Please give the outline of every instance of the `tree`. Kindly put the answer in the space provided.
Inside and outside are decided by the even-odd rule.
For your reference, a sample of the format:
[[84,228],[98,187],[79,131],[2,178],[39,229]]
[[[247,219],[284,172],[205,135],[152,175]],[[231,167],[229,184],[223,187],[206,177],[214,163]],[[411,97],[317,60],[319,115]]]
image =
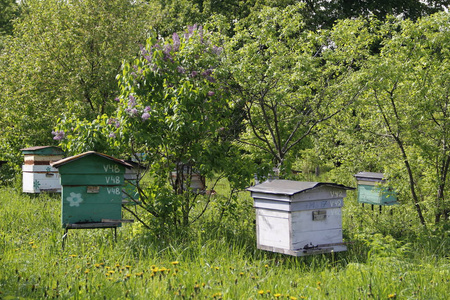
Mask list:
[[19,6],[16,1],[12,0],[0,0],[0,11],[2,11],[2,14],[0,16],[0,36],[3,35],[11,35],[13,27],[12,20],[19,16]]
[[18,165],[21,159],[19,149],[27,146],[48,144],[53,143],[51,132],[58,118],[64,115],[90,119],[114,109],[113,104],[118,88],[115,78],[120,69],[122,59],[130,59],[136,56],[139,50],[139,43],[145,41],[146,35],[148,6],[138,1],[62,1],[58,0],[44,1],[31,0],[22,3],[23,13],[16,23],[13,35],[6,40],[0,58],[0,108],[2,112],[0,119],[0,147],[3,152],[13,155],[10,159]]
[[[440,13],[414,21],[407,20],[389,19],[375,30],[372,40],[383,39],[378,48],[380,52],[367,56],[367,60],[362,62],[360,67],[353,75],[354,84],[368,87],[354,107],[353,115],[339,120],[340,124],[348,124],[347,132],[342,131],[340,135],[342,147],[352,156],[358,155],[360,160],[365,160],[386,173],[397,190],[410,199],[417,212],[418,219],[424,226],[427,222],[424,209],[434,212],[434,219],[436,223],[443,219],[448,219],[449,205],[446,195],[448,191],[448,173],[450,164],[448,107],[449,101],[449,70],[447,45],[449,41],[448,26],[449,14]],[[342,32],[357,32],[353,26],[361,21],[356,20],[341,23],[336,28],[336,48],[344,52],[346,46],[358,44],[358,40],[343,36]],[[368,144],[364,147],[354,146],[360,144],[359,139]],[[354,52],[362,53],[362,51],[347,51],[351,57]],[[345,160],[345,154],[340,158]]]
[[[152,217],[144,218],[145,214],[137,214],[130,210],[145,226],[158,225],[162,229],[185,228],[200,218],[208,208],[213,195],[206,195],[193,191],[190,187],[194,172],[211,179],[227,178],[232,188],[230,198],[224,199],[223,210],[228,210],[235,199],[235,191],[246,186],[252,173],[247,163],[239,157],[238,149],[233,143],[235,134],[233,120],[234,109],[227,87],[220,84],[227,71],[222,65],[222,48],[213,43],[206,30],[193,25],[181,36],[175,33],[171,39],[149,38],[138,59],[132,62],[124,64],[122,72],[118,77],[120,89],[120,95],[117,99],[118,108],[114,114],[100,117],[89,124],[83,121],[61,123],[58,132],[64,131],[66,139],[62,140],[62,145],[70,150],[78,145],[85,147],[91,133],[95,132],[96,138],[107,142],[111,151],[131,156],[146,166],[152,180],[149,186],[139,185],[141,203],[136,204]],[[215,182],[207,188],[213,190]]]
[[235,101],[243,107],[247,128],[247,132],[239,138],[240,143],[249,146],[257,161],[262,162],[262,171],[266,173],[272,168],[280,169],[286,175],[299,150],[308,145],[308,138],[318,125],[330,119],[341,111],[354,100],[359,91],[352,91],[346,95],[344,70],[339,66],[326,63],[324,56],[328,45],[325,37],[307,30],[302,30],[304,22],[300,12],[305,8],[298,4],[284,8],[264,7],[236,25],[236,33],[229,43],[228,50],[229,61],[235,83]]

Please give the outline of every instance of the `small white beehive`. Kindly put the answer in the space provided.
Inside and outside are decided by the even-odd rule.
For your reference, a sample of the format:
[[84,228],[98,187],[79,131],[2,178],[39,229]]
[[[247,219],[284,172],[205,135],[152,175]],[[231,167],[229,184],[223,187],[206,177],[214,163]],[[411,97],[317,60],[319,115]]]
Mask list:
[[23,192],[26,193],[55,192],[61,192],[61,187],[59,174],[57,169],[52,167],[50,164],[63,158],[64,152],[59,147],[53,146],[38,146],[34,147],[22,149],[21,150],[24,155],[24,163],[22,167],[23,177]]
[[254,205],[256,212],[257,248],[264,250],[298,256],[322,253],[343,251],[347,250],[342,233],[342,212],[343,200],[346,195],[346,191],[354,188],[332,183],[306,182],[286,180],[274,180],[248,188],[254,200]]

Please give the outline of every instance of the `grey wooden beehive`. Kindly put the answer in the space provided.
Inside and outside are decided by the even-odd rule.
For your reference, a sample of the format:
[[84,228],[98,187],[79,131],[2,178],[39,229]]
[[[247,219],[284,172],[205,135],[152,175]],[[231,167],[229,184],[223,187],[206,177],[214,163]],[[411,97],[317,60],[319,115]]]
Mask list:
[[286,180],[274,180],[248,188],[254,200],[254,206],[256,213],[257,247],[264,250],[298,256],[322,253],[343,251],[347,249],[343,241],[342,230],[342,212],[343,200],[346,195],[346,191],[354,188],[332,183],[306,182]]

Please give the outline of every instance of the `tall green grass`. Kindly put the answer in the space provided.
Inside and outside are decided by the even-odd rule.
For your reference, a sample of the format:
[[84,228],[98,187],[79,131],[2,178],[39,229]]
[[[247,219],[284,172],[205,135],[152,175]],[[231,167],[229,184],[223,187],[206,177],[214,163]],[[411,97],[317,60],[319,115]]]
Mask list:
[[447,299],[450,289],[449,232],[442,228],[424,230],[404,222],[406,212],[399,207],[380,213],[356,204],[353,195],[349,195],[344,212],[344,228],[349,250],[345,252],[304,257],[294,257],[258,250],[256,246],[253,210],[247,193],[241,193],[236,213],[223,216],[220,220],[216,209],[183,235],[162,238],[158,233],[140,229],[139,224],[125,225],[118,229],[117,241],[110,229],[86,230],[70,230],[64,251],[61,246],[63,231],[60,224],[60,195],[29,196],[4,187],[0,192],[0,299],[43,299],[47,298],[76,299],[390,299]]

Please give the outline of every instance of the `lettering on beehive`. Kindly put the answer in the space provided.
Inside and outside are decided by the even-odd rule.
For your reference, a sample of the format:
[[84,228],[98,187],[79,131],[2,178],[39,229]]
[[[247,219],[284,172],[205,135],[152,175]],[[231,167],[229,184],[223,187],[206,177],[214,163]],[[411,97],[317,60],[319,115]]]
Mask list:
[[109,188],[108,186],[107,190],[108,194],[112,194],[119,195],[121,194],[121,189],[117,187],[115,188]]
[[330,191],[330,194],[332,198],[343,198],[345,197],[345,193],[342,191]]
[[109,172],[114,173],[119,173],[120,171],[120,169],[118,165],[112,164],[106,164],[104,165],[103,166],[104,170],[107,174]]
[[104,179],[106,179],[106,183],[109,184],[109,183],[116,184],[120,184],[121,182],[120,177],[118,176],[108,176]]
[[330,207],[341,207],[342,205],[342,200],[338,199],[340,200],[330,200]]

